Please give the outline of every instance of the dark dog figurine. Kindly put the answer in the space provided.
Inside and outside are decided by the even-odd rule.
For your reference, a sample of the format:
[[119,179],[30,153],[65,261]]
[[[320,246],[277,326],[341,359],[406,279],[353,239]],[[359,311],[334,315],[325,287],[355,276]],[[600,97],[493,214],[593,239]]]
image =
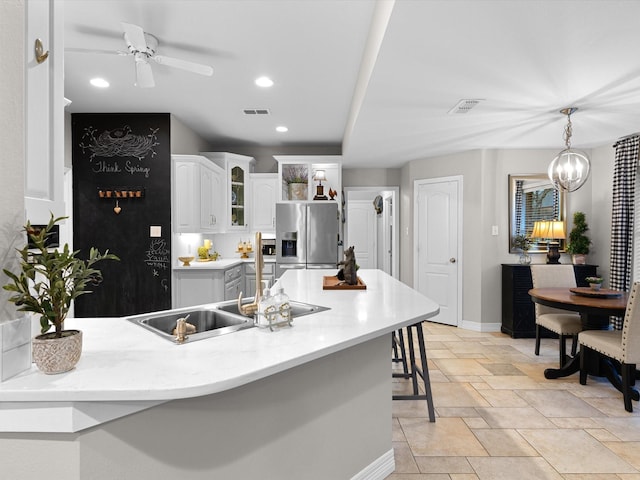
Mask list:
[[353,245],[344,251],[345,260],[339,262],[337,266],[343,265],[343,266],[336,275],[338,279],[344,282],[349,285],[356,285],[358,281],[357,278],[357,269],[355,255]]

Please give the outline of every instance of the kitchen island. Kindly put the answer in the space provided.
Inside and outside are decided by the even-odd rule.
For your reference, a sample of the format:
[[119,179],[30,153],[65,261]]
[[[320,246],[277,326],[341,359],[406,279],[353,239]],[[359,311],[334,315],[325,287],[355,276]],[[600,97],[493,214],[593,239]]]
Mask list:
[[[0,456],[7,478],[43,478],[92,479],[311,478],[383,478],[393,470],[393,451],[391,445],[391,389],[390,332],[437,315],[438,305],[379,270],[358,271],[368,289],[353,291],[322,290],[322,277],[336,271],[300,270],[288,272],[278,281],[293,300],[325,306],[331,309],[295,319],[293,327],[272,331],[254,328],[178,346],[122,318],[69,319],[64,327],[84,330],[83,356],[74,371],[49,377],[33,369],[0,384]],[[52,451],[62,460],[51,461]]]

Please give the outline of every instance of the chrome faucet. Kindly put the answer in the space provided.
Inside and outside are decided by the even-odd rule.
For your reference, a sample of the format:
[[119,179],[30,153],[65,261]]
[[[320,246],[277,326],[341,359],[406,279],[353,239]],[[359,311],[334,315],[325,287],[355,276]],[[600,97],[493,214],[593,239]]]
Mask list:
[[262,241],[261,232],[256,232],[255,237],[255,259],[256,281],[256,291],[253,303],[242,305],[242,296],[243,292],[240,292],[238,299],[238,310],[243,314],[247,316],[254,316],[258,309],[258,305],[261,299],[262,294],[261,289],[263,268],[264,262],[262,250]]

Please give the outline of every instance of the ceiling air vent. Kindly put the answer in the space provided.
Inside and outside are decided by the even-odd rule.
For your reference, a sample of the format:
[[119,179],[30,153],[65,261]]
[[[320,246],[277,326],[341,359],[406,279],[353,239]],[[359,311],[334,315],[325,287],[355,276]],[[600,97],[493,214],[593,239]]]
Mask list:
[[268,109],[244,109],[243,111],[245,115],[269,115],[270,113]]
[[463,99],[458,102],[451,110],[449,110],[448,114],[463,114],[468,112],[482,101],[482,99]]

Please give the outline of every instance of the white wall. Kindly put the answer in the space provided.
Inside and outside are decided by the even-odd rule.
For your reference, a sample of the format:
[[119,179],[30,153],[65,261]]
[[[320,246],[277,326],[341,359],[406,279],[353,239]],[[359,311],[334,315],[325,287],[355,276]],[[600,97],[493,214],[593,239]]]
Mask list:
[[[10,2],[2,1],[0,5],[0,63],[2,67],[2,88],[0,92],[0,143],[2,150],[0,161],[0,248],[0,267],[15,270],[16,258],[14,248],[25,242],[20,231],[25,219],[24,204],[24,171],[25,151],[24,112],[24,67],[25,7],[24,2]],[[15,311],[13,305],[7,301],[8,293],[0,289],[0,321],[15,318]],[[0,285],[6,284],[6,276],[0,272]]]

